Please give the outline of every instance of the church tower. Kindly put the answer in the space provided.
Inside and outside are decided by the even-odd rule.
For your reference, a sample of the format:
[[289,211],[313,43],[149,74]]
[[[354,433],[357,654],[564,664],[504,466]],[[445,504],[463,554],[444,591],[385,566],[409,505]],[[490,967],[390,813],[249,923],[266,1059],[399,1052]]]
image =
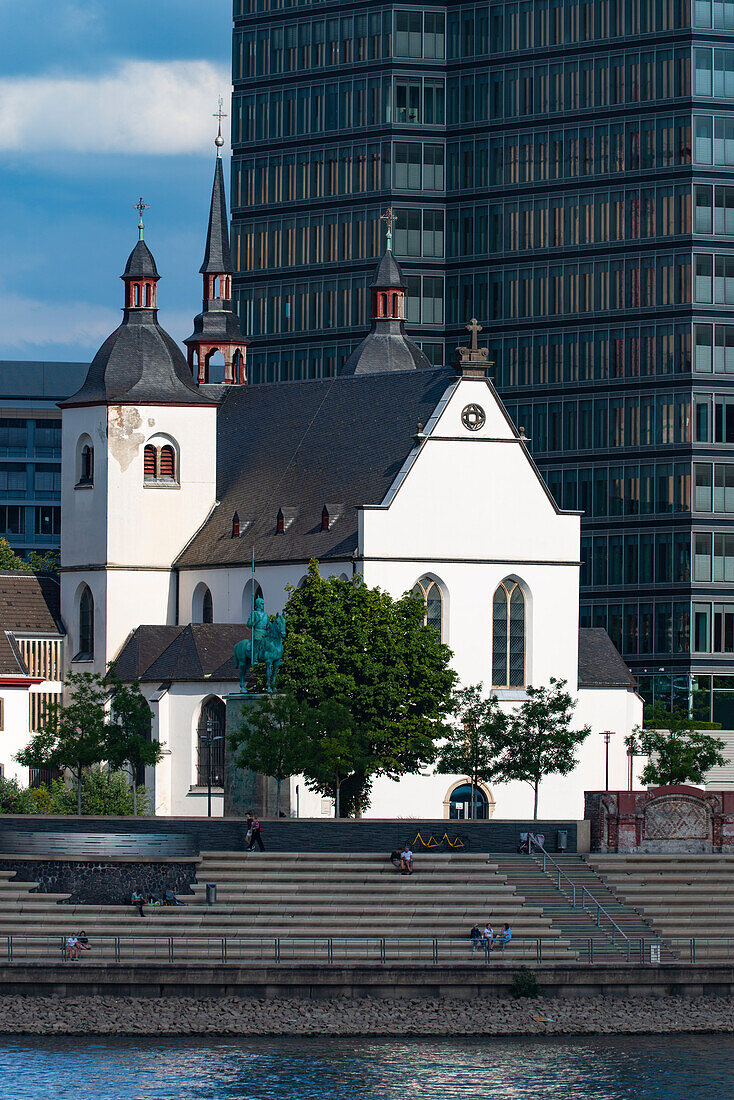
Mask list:
[[194,332],[183,342],[187,345],[189,369],[201,385],[211,382],[210,362],[215,353],[220,352],[224,360],[224,384],[246,384],[246,349],[248,342],[242,335],[239,319],[232,308],[232,284],[233,268],[230,251],[225,190],[221,153],[223,142],[221,134],[221,105],[220,101],[220,127],[215,143],[217,150],[204,261],[200,269],[203,279],[203,310],[194,320]]
[[175,622],[175,580],[172,566],[177,556],[208,515],[216,500],[216,432],[217,404],[195,385],[180,348],[158,322],[157,293],[159,276],[153,256],[145,241],[142,215],[146,205],[140,200],[139,238],[128,259],[122,277],[124,288],[122,324],[103,343],[92,362],[81,390],[62,403],[62,485],[61,592],[62,614],[68,633],[67,666],[79,671],[104,672],[132,629],[142,622],[163,624]]
[[400,267],[392,252],[392,228],[396,217],[389,208],[381,218],[387,222],[386,249],[381,259],[370,287],[372,312],[372,322],[370,332],[349,357],[339,373],[344,375],[380,373],[409,370],[420,368],[430,368],[430,363],[421,350],[407,338],[404,328],[406,284]]

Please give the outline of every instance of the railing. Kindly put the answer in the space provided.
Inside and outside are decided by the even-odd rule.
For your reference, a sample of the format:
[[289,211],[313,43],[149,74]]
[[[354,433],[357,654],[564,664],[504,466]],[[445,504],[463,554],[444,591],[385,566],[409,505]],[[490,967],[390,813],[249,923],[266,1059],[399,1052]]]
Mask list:
[[557,889],[562,893],[561,882],[565,881],[570,888],[572,908],[577,908],[577,891],[580,890],[580,908],[586,912],[586,901],[590,901],[592,913],[596,909],[596,925],[607,935],[601,924],[602,914],[611,926],[611,941],[613,946],[617,946],[615,937],[619,936],[622,949],[626,947],[628,962],[631,956],[631,942],[629,938],[607,911],[585,886],[578,887],[547,852],[534,834],[528,832],[528,849],[530,854],[534,845],[542,855],[542,871],[547,874],[547,862],[553,866],[557,874]]
[[[456,939],[429,937],[313,937],[193,936],[91,936],[91,950],[79,952],[79,964],[187,963],[267,965],[289,963],[339,965],[347,964],[466,965],[515,968],[519,965],[562,964],[569,967],[609,965],[608,958],[597,958],[598,944],[591,938],[574,952],[565,939],[527,936],[520,934],[503,950],[490,950],[486,944],[474,951],[468,938]],[[690,940],[689,961],[684,950],[678,951],[679,957],[661,959],[660,942],[649,938],[627,939],[626,962],[631,965],[705,963],[710,961],[734,963],[734,938],[697,938]],[[34,934],[0,935],[0,964],[26,965],[31,960],[47,966],[58,961],[76,966],[67,951],[65,936]]]

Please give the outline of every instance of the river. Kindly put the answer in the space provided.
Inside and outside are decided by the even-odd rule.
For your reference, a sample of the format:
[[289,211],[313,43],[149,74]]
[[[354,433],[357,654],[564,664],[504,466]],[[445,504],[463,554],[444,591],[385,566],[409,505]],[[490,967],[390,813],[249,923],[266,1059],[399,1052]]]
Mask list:
[[237,1040],[52,1037],[0,1037],[0,1097],[15,1100],[200,1100],[392,1100],[473,1098],[511,1100],[692,1100],[734,1097],[734,1036],[608,1036],[581,1038],[394,1039],[260,1038]]

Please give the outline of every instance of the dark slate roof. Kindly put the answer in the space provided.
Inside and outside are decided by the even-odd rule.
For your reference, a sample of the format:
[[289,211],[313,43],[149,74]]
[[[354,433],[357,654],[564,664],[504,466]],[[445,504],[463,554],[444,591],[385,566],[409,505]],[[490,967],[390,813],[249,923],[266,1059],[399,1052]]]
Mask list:
[[140,239],[137,243],[128,257],[123,277],[142,277],[158,279],[159,277],[153,256],[144,240]]
[[[241,387],[222,387],[223,402],[218,415],[218,506],[178,559],[179,566],[192,567],[210,564],[249,564],[253,547],[258,562],[319,559],[348,558],[357,546],[357,507],[381,502],[413,446],[417,422],[426,423],[456,374],[444,368]],[[328,531],[320,531],[321,515],[325,504],[331,517]],[[276,518],[279,508],[284,512],[285,533],[276,535]],[[241,537],[232,539],[232,517],[238,511]]]
[[87,404],[167,404],[210,405],[211,401],[196,385],[180,348],[157,322],[157,309],[131,309],[124,311],[123,322],[105,341],[93,359],[82,388],[65,401],[60,403],[62,407]]
[[40,635],[64,633],[60,620],[60,588],[58,579],[49,575],[9,571],[1,571],[0,576],[0,631],[8,630],[22,634],[36,634]]
[[222,160],[218,157],[216,162],[210,209],[209,222],[204,261],[199,271],[203,274],[232,274],[233,270],[229,242],[226,201],[222,164]]
[[604,628],[579,628],[579,653],[578,684],[579,688],[600,687],[611,688],[620,686],[635,691],[636,681]]
[[401,269],[391,250],[387,249],[382,257],[370,286],[377,288],[399,288],[404,289],[406,285]]
[[232,343],[247,343],[242,333],[239,319],[236,313],[228,309],[206,309],[195,317],[193,334],[184,340],[184,344],[197,343],[202,339]]
[[428,359],[416,345],[405,336],[403,321],[390,321],[378,320],[373,322],[370,332],[351,354],[340,371],[340,375],[354,375],[377,374],[419,369],[430,369],[431,365]]
[[22,657],[16,642],[11,633],[0,629],[0,676],[29,677],[29,672],[27,666]]
[[223,680],[236,681],[239,675],[234,666],[233,649],[237,642],[250,636],[250,630],[242,624],[189,624],[184,626],[143,625],[137,628],[124,644],[115,662],[115,671],[121,680],[128,682],[138,679],[143,682]]

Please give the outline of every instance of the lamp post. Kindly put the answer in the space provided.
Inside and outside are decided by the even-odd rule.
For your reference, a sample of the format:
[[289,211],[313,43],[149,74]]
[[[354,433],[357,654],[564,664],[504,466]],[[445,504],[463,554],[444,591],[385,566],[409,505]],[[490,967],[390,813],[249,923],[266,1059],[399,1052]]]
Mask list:
[[223,739],[221,735],[213,736],[213,718],[211,714],[207,718],[205,742],[207,749],[207,815],[210,819],[212,815],[212,743]]
[[614,735],[614,731],[606,730],[608,731],[602,731],[601,734],[605,741],[605,791],[608,792],[609,788],[609,748],[610,738]]

